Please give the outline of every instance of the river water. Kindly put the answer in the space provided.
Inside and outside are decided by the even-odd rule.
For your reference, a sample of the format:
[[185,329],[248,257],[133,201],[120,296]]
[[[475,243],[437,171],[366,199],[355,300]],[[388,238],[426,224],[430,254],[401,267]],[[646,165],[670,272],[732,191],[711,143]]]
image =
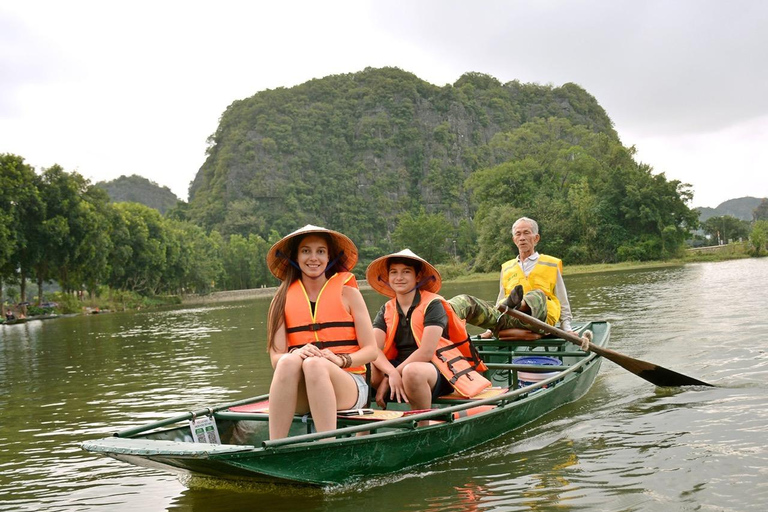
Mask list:
[[[203,480],[183,482],[171,474],[137,467],[82,451],[79,442],[108,435],[120,429],[206,406],[267,392],[271,371],[265,351],[266,299],[201,307],[73,317],[0,327],[0,510],[175,510],[430,511],[639,510],[764,511],[768,506],[768,320],[768,259],[764,258],[635,271],[565,276],[577,320],[602,319],[612,322],[611,348],[717,385],[714,389],[659,389],[607,360],[587,396],[493,442],[451,459],[383,478],[322,490],[253,487]],[[467,292],[492,299],[497,295],[497,283],[444,286],[444,296]],[[385,299],[366,291],[369,308],[375,312]]]

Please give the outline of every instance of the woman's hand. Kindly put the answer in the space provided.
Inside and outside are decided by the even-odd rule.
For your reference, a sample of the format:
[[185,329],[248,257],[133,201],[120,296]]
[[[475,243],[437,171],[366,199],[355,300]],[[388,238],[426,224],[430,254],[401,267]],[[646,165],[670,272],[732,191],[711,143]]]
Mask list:
[[319,351],[321,357],[325,358],[342,369],[345,361],[342,355],[336,354],[329,349],[323,349]]
[[310,357],[322,357],[323,355],[321,350],[317,347],[311,344],[308,344],[290,352],[296,354],[303,359]]

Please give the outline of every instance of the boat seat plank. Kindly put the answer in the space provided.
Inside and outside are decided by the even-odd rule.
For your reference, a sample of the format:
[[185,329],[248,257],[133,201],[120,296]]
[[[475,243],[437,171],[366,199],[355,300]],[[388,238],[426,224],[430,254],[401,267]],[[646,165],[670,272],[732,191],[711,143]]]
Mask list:
[[501,340],[523,340],[528,341],[541,339],[543,335],[532,331],[527,329],[514,328],[510,328],[499,331],[497,337]]
[[473,344],[480,349],[484,347],[502,348],[529,347],[561,347],[570,342],[561,338],[543,338],[538,340],[499,339],[473,339]]
[[228,412],[244,413],[268,413],[269,400],[265,400],[261,401],[232,407],[229,407]]
[[[433,410],[434,409],[420,410],[390,410],[368,409],[362,409],[367,413],[363,414],[340,414],[336,417],[340,420],[361,421],[380,421],[400,418],[401,417]],[[227,411],[231,413],[246,414],[268,414],[269,400],[231,407]],[[220,414],[218,416],[226,417]]]
[[542,365],[524,364],[502,363],[486,363],[489,369],[497,369],[510,370],[540,372],[554,372],[567,370],[570,367],[566,365]]
[[[510,359],[518,357],[537,356],[560,357],[585,357],[585,351],[575,350],[558,350],[552,351],[530,350],[521,350],[503,351],[505,350],[495,351],[485,350],[480,352],[480,356],[491,357],[498,356]],[[488,362],[485,358],[484,362]]]

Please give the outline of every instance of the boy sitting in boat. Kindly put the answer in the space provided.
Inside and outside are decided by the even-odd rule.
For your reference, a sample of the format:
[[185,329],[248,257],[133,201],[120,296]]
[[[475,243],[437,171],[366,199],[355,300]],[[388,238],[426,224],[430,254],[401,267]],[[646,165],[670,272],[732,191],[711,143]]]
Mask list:
[[436,293],[441,288],[441,277],[436,268],[406,248],[399,252],[378,258],[369,265],[366,275],[369,285],[378,292],[391,298],[379,311],[373,323],[375,338],[380,351],[372,369],[371,385],[376,389],[376,403],[384,409],[387,401],[407,402],[415,410],[431,408],[432,399],[455,390],[463,396],[473,397],[492,384],[478,372],[487,369],[472,346],[463,321],[459,319],[445,299]]

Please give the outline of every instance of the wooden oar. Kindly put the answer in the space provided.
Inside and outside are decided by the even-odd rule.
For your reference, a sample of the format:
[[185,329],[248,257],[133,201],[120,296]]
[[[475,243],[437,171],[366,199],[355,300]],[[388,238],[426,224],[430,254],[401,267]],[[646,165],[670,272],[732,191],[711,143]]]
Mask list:
[[[693,386],[714,386],[707,383],[648,362],[632,358],[612,350],[598,346],[589,341],[589,350],[611,361],[657,386],[664,387]],[[549,333],[570,341],[577,345],[581,345],[583,340],[575,335],[548,324],[518,310],[510,309],[504,305],[498,305],[497,309],[504,314],[515,318]]]

